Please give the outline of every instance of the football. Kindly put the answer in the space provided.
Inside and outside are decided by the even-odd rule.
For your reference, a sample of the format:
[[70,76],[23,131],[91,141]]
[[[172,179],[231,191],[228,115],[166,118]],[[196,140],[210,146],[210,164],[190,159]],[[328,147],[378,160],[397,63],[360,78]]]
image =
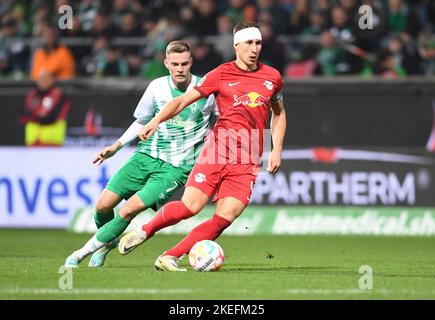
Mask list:
[[194,270],[202,272],[217,271],[221,268],[224,262],[224,254],[223,250],[219,244],[213,241],[209,240],[204,240],[196,243],[191,249],[189,253],[189,262],[191,266]]

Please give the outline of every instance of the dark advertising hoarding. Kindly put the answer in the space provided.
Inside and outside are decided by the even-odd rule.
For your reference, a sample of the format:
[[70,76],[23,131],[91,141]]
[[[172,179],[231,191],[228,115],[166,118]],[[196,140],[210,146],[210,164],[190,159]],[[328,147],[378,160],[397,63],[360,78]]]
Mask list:
[[[435,84],[426,81],[401,81],[381,82],[373,81],[318,80],[314,81],[288,81],[283,88],[285,105],[287,112],[287,127],[285,146],[292,147],[330,146],[377,147],[425,147],[429,141],[434,122],[433,101],[435,97]],[[110,144],[132,123],[134,110],[149,81],[136,80],[132,86],[124,87],[125,80],[108,81],[104,78],[98,86],[93,82],[84,83],[80,82],[66,83],[60,84],[71,101],[71,109],[68,116],[68,135],[66,146],[98,146]],[[24,145],[24,126],[18,122],[19,116],[24,107],[25,95],[32,88],[28,85],[9,88],[0,85],[0,145]]]

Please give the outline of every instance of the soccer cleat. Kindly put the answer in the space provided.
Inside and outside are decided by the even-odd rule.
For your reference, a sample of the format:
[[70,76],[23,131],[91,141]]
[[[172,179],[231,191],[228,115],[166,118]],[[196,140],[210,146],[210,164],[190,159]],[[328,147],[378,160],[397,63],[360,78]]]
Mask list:
[[122,237],[120,241],[119,240],[118,250],[120,254],[125,255],[131,252],[132,251],[141,244],[146,241],[147,238],[145,230],[144,232],[139,226],[139,228],[135,228]]
[[78,268],[81,260],[79,260],[79,258],[73,255],[72,255],[68,257],[67,258],[64,266],[67,268]]
[[176,257],[165,255],[161,255],[163,256],[159,256],[155,262],[154,266],[155,266],[156,270],[163,271],[181,272],[185,272],[188,270],[187,269],[179,267],[177,261],[178,260]]
[[117,246],[119,242],[119,238],[117,238],[111,242],[110,243],[105,245],[98,250],[94,253],[93,254],[89,262],[88,266],[91,267],[100,267],[104,265],[107,256],[109,252]]

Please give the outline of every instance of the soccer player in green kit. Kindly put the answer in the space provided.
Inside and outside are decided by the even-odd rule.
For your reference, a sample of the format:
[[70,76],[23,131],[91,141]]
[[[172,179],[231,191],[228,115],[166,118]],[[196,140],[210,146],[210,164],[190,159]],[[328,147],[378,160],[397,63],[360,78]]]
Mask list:
[[[211,119],[211,114],[215,109],[215,101],[213,96],[207,99],[202,99],[192,104],[176,117],[160,125],[155,134],[145,142],[139,142],[136,152],[127,162],[110,180],[97,201],[94,216],[98,230],[94,236],[80,249],[68,256],[65,262],[65,267],[78,267],[79,263],[87,256],[93,253],[89,263],[89,267],[99,267],[104,264],[107,254],[117,246],[118,238],[125,230],[133,218],[138,214],[148,208],[155,208],[167,202],[176,191],[184,185],[202,147]],[[111,157],[124,146],[136,138],[141,128],[158,113],[165,104],[194,87],[201,80],[197,76],[190,74],[192,59],[189,46],[185,41],[174,41],[167,45],[165,63],[170,75],[153,80],[149,85],[138,104],[134,113],[136,119],[121,137],[111,146],[105,148],[99,152],[93,162],[99,165],[107,159]],[[114,208],[124,199],[128,200],[116,216],[114,213]]]

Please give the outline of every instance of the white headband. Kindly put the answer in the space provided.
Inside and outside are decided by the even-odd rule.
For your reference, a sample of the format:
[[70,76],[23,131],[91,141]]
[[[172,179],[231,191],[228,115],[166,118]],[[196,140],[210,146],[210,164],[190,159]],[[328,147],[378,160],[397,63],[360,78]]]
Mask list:
[[243,42],[249,40],[262,40],[262,38],[261,33],[259,29],[255,27],[250,27],[238,31],[234,34],[234,38],[233,43],[235,45],[241,42]]

